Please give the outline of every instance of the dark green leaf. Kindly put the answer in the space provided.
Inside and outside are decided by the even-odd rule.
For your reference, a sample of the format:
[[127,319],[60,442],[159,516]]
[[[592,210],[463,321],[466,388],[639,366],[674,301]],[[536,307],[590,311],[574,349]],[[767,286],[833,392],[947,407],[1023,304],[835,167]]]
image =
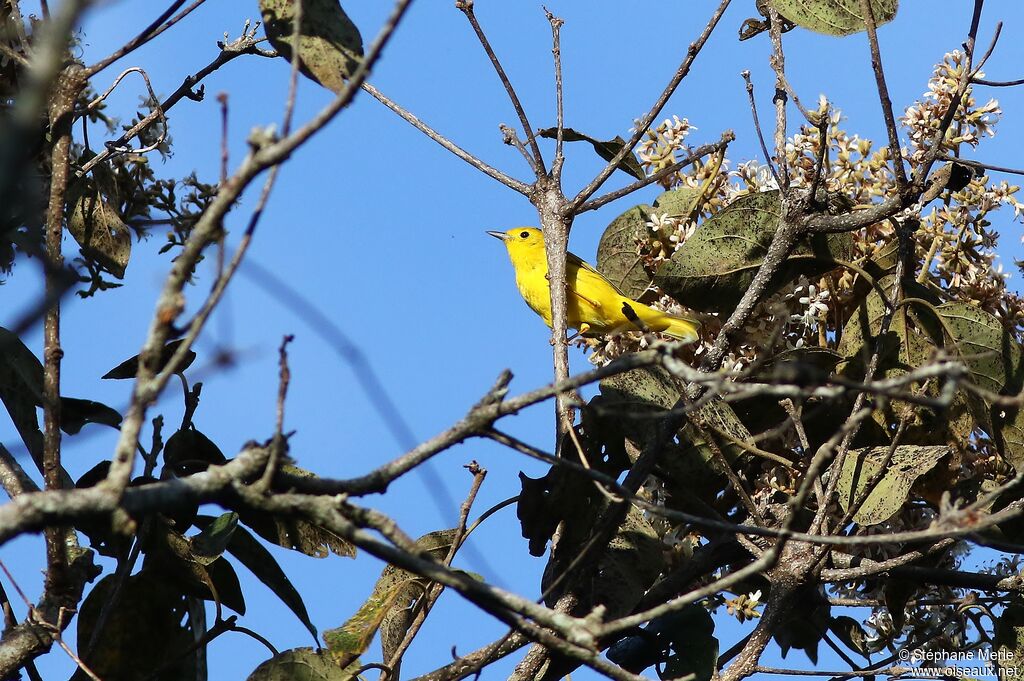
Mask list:
[[295,648],[278,654],[262,663],[247,677],[247,681],[351,681],[356,678],[355,673],[361,665],[357,659],[344,668],[340,667],[326,650],[315,651],[310,648]]
[[652,585],[665,566],[664,543],[638,508],[630,506],[625,519],[608,545],[607,553],[601,559],[599,571],[594,583],[595,593],[600,594],[600,603],[606,607],[609,618],[616,618],[630,613],[643,595]]
[[[175,681],[195,677],[195,656],[186,652],[193,641],[193,635],[187,624],[187,603],[182,593],[161,576],[144,570],[127,578],[111,611],[94,650],[84,660],[99,677],[105,679],[143,679],[165,665],[171,665],[155,679],[159,681]],[[77,620],[79,651],[84,654],[101,611],[114,593],[115,578],[112,574],[99,582],[91,591],[81,607]],[[88,678],[80,669],[71,679],[82,681]]]
[[15,426],[25,445],[35,461],[41,463],[42,459],[43,436],[39,428],[36,407],[42,405],[43,369],[42,364],[17,336],[0,326],[0,398],[7,409]]
[[691,673],[695,674],[695,681],[709,681],[717,665],[718,641],[713,635],[715,627],[713,619],[704,607],[694,604],[685,607],[678,611],[654,619],[643,629],[643,633],[626,637],[611,647],[607,653],[608,659],[636,674],[659,662],[666,662],[664,678],[681,678]]
[[[563,128],[563,140],[567,142],[585,141],[590,143],[598,155],[607,162],[611,162],[627,142],[620,135],[611,140],[601,141],[570,128]],[[635,154],[630,152],[618,163],[617,168],[639,180],[644,180],[646,176]],[[538,131],[538,135],[545,138],[553,139],[557,138],[557,128],[549,128]]]
[[[245,510],[240,513],[240,520],[267,541],[288,549],[292,549],[313,557],[324,558],[330,553],[344,557],[353,557],[357,554],[355,546],[345,539],[327,529],[310,523],[300,518],[291,517],[251,510]],[[286,464],[281,467],[281,472],[296,476],[315,477],[314,473],[290,464]]]
[[[884,473],[853,518],[858,524],[866,526],[882,523],[892,517],[903,506],[915,481],[936,466],[950,451],[948,446],[898,445]],[[871,448],[850,450],[840,471],[837,492],[841,507],[846,511],[862,497],[873,477],[879,472],[888,452],[886,447]]]
[[105,404],[89,400],[65,397],[61,397],[61,430],[70,435],[77,434],[86,423],[94,423],[109,426],[116,429],[120,428],[122,418],[120,413]]
[[830,619],[830,604],[822,594],[820,587],[814,584],[808,584],[799,588],[792,598],[800,606],[791,610],[775,631],[775,639],[781,649],[784,659],[792,648],[803,650],[813,664],[817,664],[818,656],[818,644],[827,632]]
[[976,306],[959,302],[951,302],[938,306],[937,310],[942,322],[942,326],[946,341],[946,349],[952,352],[967,365],[973,382],[983,389],[999,394],[1020,365],[1020,346],[1005,329],[999,319]]
[[[271,553],[244,528],[236,526],[227,544],[227,551],[246,567],[290,609],[316,640],[318,635],[317,629],[311,621],[301,596],[292,584]],[[196,525],[205,529],[214,519],[208,516],[197,516]]]
[[238,577],[231,563],[221,557],[206,567],[210,581],[216,590],[216,599],[212,592],[201,592],[196,595],[206,600],[219,600],[222,605],[229,608],[241,615],[245,615],[246,609],[244,597]]
[[638,299],[651,284],[651,276],[645,268],[638,246],[648,243],[650,233],[646,226],[650,206],[642,205],[631,208],[614,219],[604,231],[600,240],[597,253],[597,269],[629,298]]
[[551,493],[561,475],[554,466],[548,473],[539,478],[531,478],[521,471],[519,475],[521,490],[517,504],[517,517],[520,522],[522,536],[527,539],[530,554],[537,557],[544,555],[548,541],[553,535],[562,518],[559,495]]
[[210,465],[222,465],[228,461],[217,445],[201,432],[192,427],[186,427],[175,432],[167,441],[163,450],[164,468],[178,477],[183,477],[207,470]]
[[691,216],[699,205],[703,193],[702,189],[691,187],[681,187],[664,192],[655,199],[653,207],[656,212],[665,214],[671,217],[685,219]]
[[217,559],[207,565],[194,554],[191,539],[173,529],[164,520],[155,518],[144,540],[143,548],[146,556],[143,569],[158,572],[171,582],[177,584],[183,592],[198,598],[217,601],[242,615],[245,611],[245,604],[237,576],[230,564],[223,558]]
[[[705,312],[731,312],[750,284],[765,255],[775,233],[781,214],[780,199],[777,190],[742,196],[716,215],[706,220],[682,246],[659,269],[654,279],[656,285],[684,305]],[[815,234],[798,242],[790,254],[789,259],[772,281],[771,291],[802,275],[813,276],[836,268],[836,260],[849,260],[852,252],[852,237],[847,233],[837,234]]]
[[898,578],[888,578],[885,583],[883,591],[884,600],[892,621],[894,631],[898,632],[902,630],[906,622],[906,605],[918,589],[919,585],[911,581]]
[[[743,442],[749,441],[752,436],[729,405],[720,400],[712,400],[690,414],[679,438],[682,446],[670,444],[671,452],[661,460],[670,478],[683,486],[686,494],[695,494],[707,500],[716,494],[722,474],[714,459],[714,448],[697,427],[698,422],[728,461],[736,460],[744,451],[729,440],[725,434]],[[642,368],[619,374],[601,381],[601,399],[597,404],[604,415],[615,418],[625,437],[634,442],[641,448],[655,437],[660,420],[658,416],[673,407],[679,399],[680,389],[668,372],[659,368]]]
[[238,515],[232,511],[219,516],[203,528],[200,534],[191,537],[192,549],[192,556],[203,565],[209,565],[221,557],[229,544],[234,532],[238,526]]
[[867,640],[868,636],[866,632],[859,622],[851,617],[848,616],[832,617],[828,628],[851,650],[860,654],[869,659],[868,653],[870,652]]
[[[771,0],[772,4],[782,16],[800,26],[818,33],[839,36],[847,35],[867,30],[860,0]],[[878,26],[891,21],[897,10],[899,0],[871,0],[872,13]]]
[[[346,666],[365,651],[384,619],[395,609],[406,609],[423,594],[429,582],[418,575],[389,565],[383,571],[376,583],[370,596],[355,614],[348,619],[341,627],[324,631],[323,637],[329,651],[339,665]],[[439,530],[422,536],[416,542],[417,549],[439,560],[444,558],[450,549],[455,530]]]
[[[301,0],[301,20],[299,46],[299,61],[302,74],[337,94],[342,91],[348,78],[355,72],[362,60],[363,50],[362,39],[358,29],[345,12],[337,0]],[[295,27],[294,0],[260,0],[260,6],[267,37],[282,58],[291,61]]]
[[1005,608],[995,622],[995,634],[992,647],[993,661],[996,666],[997,678],[1020,678],[1024,673],[1024,604],[1016,597],[1009,606]]
[[[136,377],[138,370],[139,355],[135,355],[121,363],[102,376],[103,379],[132,379]],[[158,365],[153,370],[158,373],[164,369],[179,346],[183,343],[185,339],[179,339],[166,344],[161,353]],[[196,358],[196,353],[190,349],[183,358],[175,373],[180,373],[186,370]]]

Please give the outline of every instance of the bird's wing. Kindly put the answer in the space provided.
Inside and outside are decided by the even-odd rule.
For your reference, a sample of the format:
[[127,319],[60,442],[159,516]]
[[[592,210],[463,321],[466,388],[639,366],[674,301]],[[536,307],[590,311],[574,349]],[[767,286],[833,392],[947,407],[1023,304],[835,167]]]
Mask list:
[[571,252],[567,252],[567,263],[571,266],[576,265],[581,271],[580,278],[593,280],[595,278],[605,285],[610,287],[619,295],[626,297],[621,290],[596,269],[592,266]]

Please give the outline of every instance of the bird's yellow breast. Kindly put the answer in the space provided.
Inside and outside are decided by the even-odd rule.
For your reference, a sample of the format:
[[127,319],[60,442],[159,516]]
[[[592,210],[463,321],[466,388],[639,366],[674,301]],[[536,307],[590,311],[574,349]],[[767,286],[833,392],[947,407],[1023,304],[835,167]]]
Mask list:
[[[582,321],[597,329],[616,327],[621,320],[620,303],[622,296],[603,276],[576,261],[572,255],[566,263],[567,303],[567,322],[570,327],[578,329]],[[552,320],[550,297],[550,284],[545,253],[541,252],[541,258],[531,257],[522,258],[520,262],[514,262],[517,287],[530,308],[542,317],[546,324],[551,326]]]
[[[606,335],[628,330],[657,331],[686,342],[692,342],[698,338],[699,321],[689,318],[670,315],[628,298],[595,269],[571,253],[566,253],[566,278],[567,325],[586,335]],[[504,242],[515,271],[518,290],[530,308],[540,315],[548,326],[552,326],[552,319],[546,250],[541,229],[522,227],[502,232],[487,232]]]

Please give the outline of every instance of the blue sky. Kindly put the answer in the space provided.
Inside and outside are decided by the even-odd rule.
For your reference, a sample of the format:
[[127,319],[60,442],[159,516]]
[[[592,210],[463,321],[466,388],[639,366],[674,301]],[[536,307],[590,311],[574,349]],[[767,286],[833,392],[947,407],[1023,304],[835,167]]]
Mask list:
[[[418,439],[433,436],[462,416],[505,367],[514,371],[513,392],[522,392],[551,380],[548,331],[518,296],[503,248],[483,232],[537,222],[529,202],[444,151],[364,94],[284,166],[249,256],[287,281],[338,324],[367,357]],[[290,444],[298,464],[327,477],[362,473],[402,452],[360,389],[352,371],[315,332],[246,277],[238,277],[198,345],[199,358],[188,374],[206,385],[195,423],[230,456],[248,439],[266,439],[273,431],[277,382],[276,349],[283,334],[294,333],[286,427],[297,431]],[[567,124],[596,137],[627,136],[633,120],[647,110],[718,2],[587,3],[553,0],[546,6],[567,21],[562,33]],[[370,80],[383,92],[487,162],[525,181],[530,172],[517,152],[503,144],[498,123],[516,124],[516,117],[465,19],[450,2],[416,1]],[[139,351],[169,259],[157,234],[134,247],[124,287],[85,301],[70,299],[63,312],[64,393],[124,407],[131,384],[98,380],[109,368]],[[169,114],[175,153],[168,161],[152,160],[161,176],[181,177],[195,169],[206,182],[217,179],[220,148],[218,92],[229,95],[231,167],[241,162],[250,128],[280,122],[288,78],[286,61],[239,58],[206,80],[206,101],[179,103]],[[690,141],[711,143],[729,128],[738,136],[728,155],[733,163],[759,157],[740,71],[752,71],[762,119],[769,121],[773,88],[765,36],[739,43],[735,34],[754,4],[736,1],[663,114],[687,117],[697,128]],[[796,30],[786,35],[787,66],[793,86],[808,104],[823,92],[846,114],[845,129],[879,141],[885,138],[864,35],[835,40]],[[922,95],[934,63],[964,40],[971,4],[905,1],[895,22],[879,30],[890,91],[897,113]],[[549,29],[539,3],[478,3],[476,12],[537,128],[555,124]],[[191,17],[122,63],[146,68],[158,93],[171,93],[185,76],[213,60],[224,33],[237,37],[246,18],[258,18],[256,1],[210,0]],[[306,599],[313,621],[321,630],[340,625],[366,597],[382,565],[373,558],[315,560],[281,550],[274,552]],[[452,646],[465,653],[499,636],[505,628],[453,595],[446,595],[406,659],[407,677],[445,663]],[[446,482],[450,497],[461,501],[471,480],[461,466],[474,458],[491,471],[476,504],[477,513],[518,492],[518,470],[537,476],[545,469],[487,442],[470,441],[436,458],[434,469]],[[527,596],[536,594],[544,560],[529,557],[512,508],[495,515],[471,540],[486,562],[461,564]],[[104,2],[87,17],[81,36],[85,62],[93,62],[126,41],[158,13],[157,2]],[[440,513],[436,493],[416,474],[395,484],[387,496],[363,500],[393,515],[414,536],[452,524],[457,508]],[[986,45],[997,19],[1005,20],[1003,38],[985,71],[993,79],[1019,78],[1024,56],[1024,8],[1013,0],[989,0],[979,40]],[[309,644],[308,635],[284,607],[240,568],[250,608],[242,623],[263,632],[280,649]],[[1000,165],[1018,165],[1024,135],[1022,94],[1006,89],[978,92],[1000,98],[1004,114],[996,140],[986,140],[973,157]],[[266,657],[264,648],[243,636],[226,636],[210,649],[211,678],[241,678]],[[1,292],[0,325],[12,323],[42,289],[36,262],[21,261]],[[602,230],[618,213],[657,194],[651,190],[582,216],[572,230],[571,249],[591,261]],[[41,593],[42,543],[34,536],[7,543],[0,552],[30,596]],[[115,434],[97,425],[65,441],[65,464],[75,476],[110,454]],[[544,404],[500,425],[543,449],[552,450],[552,409]],[[566,191],[582,187],[603,165],[587,145],[567,145]],[[391,4],[382,0],[343,3],[369,43]],[[144,89],[130,76],[109,101],[108,113],[130,119]],[[331,100],[331,94],[303,79],[295,116],[302,122]],[[1006,270],[1020,254],[1020,227],[1002,215]],[[173,384],[156,409],[171,425],[181,420],[181,393]],[[229,245],[247,221],[256,190],[228,217]],[[39,662],[45,678],[65,676],[71,664],[58,650]],[[203,266],[187,302],[198,305],[213,277]],[[746,629],[723,618],[719,624],[724,650]],[[6,419],[0,419],[0,441],[15,450],[18,437]],[[237,353],[230,370],[210,364],[219,349]],[[103,73],[94,85],[101,91],[116,77],[120,64]],[[39,353],[42,343],[38,328],[26,340]],[[611,190],[629,179],[618,173],[605,186]],[[579,351],[572,352],[575,369],[588,367]]]

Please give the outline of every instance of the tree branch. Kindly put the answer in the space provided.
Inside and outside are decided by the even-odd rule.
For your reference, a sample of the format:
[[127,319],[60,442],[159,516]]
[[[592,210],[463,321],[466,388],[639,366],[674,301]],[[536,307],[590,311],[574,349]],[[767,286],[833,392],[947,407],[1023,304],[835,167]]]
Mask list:
[[364,83],[361,88],[409,123],[456,156],[477,169],[508,187],[524,195],[529,196],[531,190],[530,186],[503,173],[467,152],[425,124],[418,118],[384,95],[372,85],[368,83]]
[[569,213],[578,214],[582,205],[598,190],[614,171],[622,160],[632,151],[663,108],[680,83],[688,73],[694,61],[710,37],[731,1],[722,0],[696,41],[690,44],[685,57],[666,87],[647,113],[637,122],[632,136],[594,179],[580,191],[567,207]]
[[474,9],[474,0],[456,0],[455,6],[466,16],[480,43],[488,57],[508,95],[523,128],[533,156],[527,155],[528,160],[538,179],[546,173],[544,162],[535,134],[517,94],[479,23],[476,17]]

